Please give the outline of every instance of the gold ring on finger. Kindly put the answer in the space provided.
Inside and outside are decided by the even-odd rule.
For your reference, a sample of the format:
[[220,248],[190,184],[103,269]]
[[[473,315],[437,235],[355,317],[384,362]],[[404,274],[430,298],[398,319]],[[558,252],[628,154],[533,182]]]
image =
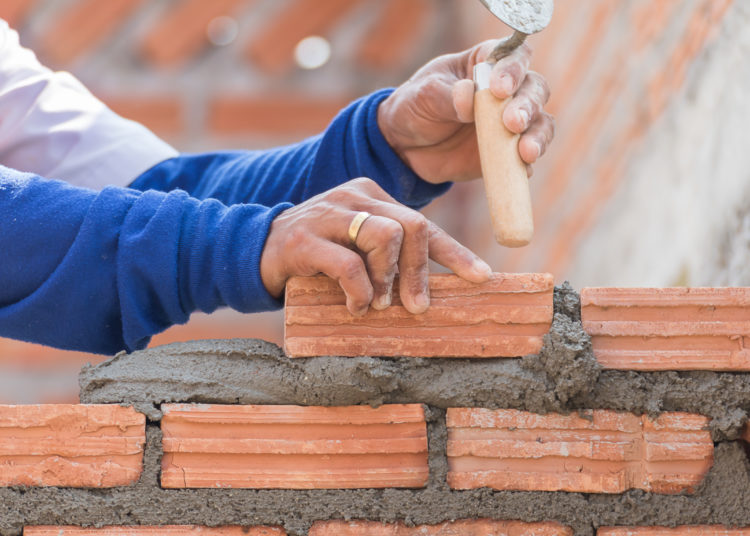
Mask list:
[[352,245],[356,245],[356,241],[360,230],[362,225],[371,215],[370,213],[365,211],[361,211],[356,214],[353,219],[348,229],[348,236],[352,244]]

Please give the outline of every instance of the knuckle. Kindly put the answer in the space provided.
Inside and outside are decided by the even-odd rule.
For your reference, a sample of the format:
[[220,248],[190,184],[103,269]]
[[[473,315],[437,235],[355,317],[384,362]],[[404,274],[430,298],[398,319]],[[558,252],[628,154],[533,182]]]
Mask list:
[[350,256],[347,258],[342,260],[341,265],[341,271],[342,277],[348,280],[355,280],[359,278],[362,274],[363,266],[361,259],[355,256]]
[[417,212],[412,212],[401,221],[403,228],[410,234],[420,236],[427,235],[429,228],[429,220],[421,214]]
[[326,193],[325,196],[326,200],[333,205],[341,205],[346,203],[350,199],[352,194],[347,188],[343,187],[338,187]]
[[361,177],[354,179],[347,184],[351,185],[355,191],[360,192],[364,192],[365,195],[372,196],[374,192],[381,190],[380,186],[373,180],[368,177]]
[[404,234],[404,230],[402,226],[399,222],[392,220],[385,220],[382,225],[382,231],[381,236],[384,237],[387,243],[390,244],[396,243],[400,244],[403,239]]
[[286,234],[286,238],[287,248],[293,248],[290,250],[298,250],[309,241],[309,232],[305,227],[301,226],[293,226]]

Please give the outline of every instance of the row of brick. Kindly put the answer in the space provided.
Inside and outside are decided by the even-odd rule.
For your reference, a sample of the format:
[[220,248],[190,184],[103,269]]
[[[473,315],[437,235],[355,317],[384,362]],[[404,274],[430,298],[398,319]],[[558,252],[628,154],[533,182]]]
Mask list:
[[[357,488],[424,488],[429,477],[427,429],[423,405],[402,405],[330,407],[172,404],[163,406],[163,450],[161,483],[164,488],[348,489]],[[454,408],[446,411],[448,483],[452,489],[492,488],[498,490],[563,491],[618,493],[634,488],[660,493],[691,492],[713,465],[713,445],[704,416],[684,413],[666,413],[657,418],[595,409],[573,415],[541,415],[515,410],[492,410],[477,408]],[[0,485],[106,487],[132,484],[140,477],[145,441],[145,417],[132,409],[113,405],[52,405],[44,406],[0,406]]]
[[[364,317],[353,317],[346,311],[344,294],[335,282],[323,276],[291,279],[287,286],[285,317],[285,350],[292,358],[331,355],[354,356],[363,355],[433,357],[512,357],[538,352],[553,320],[553,277],[548,274],[496,274],[489,282],[479,285],[466,282],[454,275],[437,274],[430,277],[431,307],[422,315],[410,315],[395,296],[393,306],[384,311],[371,310]],[[583,328],[591,336],[594,355],[604,368],[627,370],[714,370],[737,371],[750,370],[750,288],[584,288],[581,294]]]
[[[572,536],[573,532],[570,528],[554,522],[529,523],[518,521],[503,521],[483,519],[464,519],[437,524],[410,526],[400,523],[383,523],[367,521],[321,521],[314,523],[308,533],[309,536]],[[24,536],[234,536],[285,536],[286,532],[282,528],[260,526],[250,527],[228,526],[219,527],[181,526],[110,526],[98,528],[84,528],[69,526],[29,526],[24,529]],[[719,525],[698,525],[670,527],[602,527],[597,530],[597,536],[750,536],[750,528],[730,528]]]

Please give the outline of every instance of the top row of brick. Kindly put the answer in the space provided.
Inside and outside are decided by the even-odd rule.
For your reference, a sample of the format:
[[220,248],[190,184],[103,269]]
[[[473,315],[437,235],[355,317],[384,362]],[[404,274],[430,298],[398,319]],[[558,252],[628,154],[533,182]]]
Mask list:
[[[449,274],[430,275],[431,308],[422,315],[410,315],[394,295],[394,305],[385,311],[372,311],[357,319],[347,313],[344,294],[335,282],[325,277],[294,278],[287,283],[285,327],[285,351],[292,357],[308,357],[326,355],[357,356],[361,355],[421,357],[515,357],[540,351],[553,319],[553,277],[549,274],[497,274],[487,283],[476,285]],[[581,293],[581,316],[584,330],[591,336],[595,356],[604,368],[647,371],[668,370],[750,370],[750,288],[584,288]]]

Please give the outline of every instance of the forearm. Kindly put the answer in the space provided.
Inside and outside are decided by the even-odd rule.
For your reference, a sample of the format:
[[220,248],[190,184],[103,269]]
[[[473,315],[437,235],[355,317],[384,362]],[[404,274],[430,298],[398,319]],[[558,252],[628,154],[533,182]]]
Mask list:
[[280,202],[300,203],[317,194],[335,187],[351,179],[364,176],[372,179],[397,200],[414,208],[421,207],[448,189],[448,185],[435,186],[424,182],[407,167],[390,147],[381,132],[377,122],[377,110],[380,103],[390,94],[391,90],[382,90],[356,101],[340,112],[324,133],[296,144],[265,151],[220,152],[181,156],[159,164],[134,181],[130,187],[141,190],[152,189],[163,191],[182,189],[199,199],[216,198],[226,204],[255,203],[270,206]]
[[259,261],[268,226],[277,213],[290,205],[280,205],[270,208],[254,205],[227,207],[215,200],[199,201],[182,192],[142,192],[114,187],[96,192],[0,167],[0,251],[4,251],[0,271],[0,335],[70,349],[108,353],[145,347],[150,336],[174,324],[185,322],[193,310],[211,311],[224,304],[245,312],[273,309],[280,304],[266,293],[259,276]]

